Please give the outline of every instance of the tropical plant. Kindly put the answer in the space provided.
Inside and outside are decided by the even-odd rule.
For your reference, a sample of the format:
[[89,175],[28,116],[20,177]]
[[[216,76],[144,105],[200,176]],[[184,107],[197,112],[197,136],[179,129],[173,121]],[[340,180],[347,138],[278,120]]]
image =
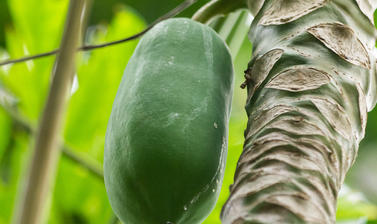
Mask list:
[[[222,212],[222,223],[335,223],[335,215],[340,223],[374,223],[377,218],[376,199],[369,201],[352,189],[345,187],[339,192],[348,170],[354,162],[360,144],[364,155],[356,161],[356,169],[352,171],[350,185],[362,189],[358,183],[375,175],[371,170],[376,143],[372,136],[376,129],[376,110],[370,113],[365,142],[361,142],[366,124],[366,112],[373,109],[376,98],[376,60],[374,55],[376,31],[373,25],[373,13],[377,3],[373,0],[236,0],[214,0],[199,10],[193,18],[213,27],[228,44],[235,64],[236,83],[248,88],[247,99],[241,88],[236,88],[230,124],[229,148],[223,186],[216,207],[204,224],[220,223],[219,215],[223,205],[227,200]],[[51,189],[43,203],[42,222],[55,223],[116,223],[105,192],[102,176],[102,163],[105,131],[111,108],[123,71],[137,43],[134,37],[123,45],[109,46],[77,54],[76,71],[68,99],[61,144],[62,157],[52,164]],[[41,59],[0,66],[0,224],[15,222],[18,213],[13,209],[20,207],[25,174],[31,160],[33,140],[48,95],[54,60],[40,54]],[[68,0],[9,0],[0,2],[0,23],[11,21],[0,34],[5,33],[5,47],[0,39],[0,58],[5,60],[57,49],[62,35],[65,15],[68,9]],[[160,20],[153,22],[157,14],[167,12],[166,8],[179,2],[175,0],[166,0],[150,3],[146,1],[118,0],[138,8],[139,13],[128,7],[118,7],[115,13],[104,11],[117,1],[93,1],[93,14],[88,20],[89,27],[83,40],[84,45],[94,45],[121,39],[142,31],[135,37],[139,37]],[[242,135],[246,120],[242,108],[245,100],[248,120],[244,144]],[[189,16],[206,2],[200,1],[182,15]],[[255,16],[247,39],[251,19],[250,12]],[[168,15],[162,19],[176,15],[182,8]],[[245,82],[240,74],[246,67]],[[102,17],[112,21],[100,24]],[[373,196],[373,186],[366,192]],[[146,28],[144,18],[152,25]],[[237,165],[235,180],[231,183]],[[241,7],[245,10],[232,13]],[[58,53],[53,51],[46,55]],[[253,56],[249,63],[251,51]]]
[[248,96],[246,108],[249,119],[245,135],[244,150],[238,162],[234,183],[231,188],[231,194],[222,211],[222,219],[224,224],[259,223],[335,223],[336,200],[346,174],[356,158],[359,144],[364,135],[368,111],[372,110],[376,102],[376,59],[373,53],[377,34],[373,24],[373,12],[377,5],[377,1],[309,0],[311,1],[266,0],[260,6],[251,27],[249,37],[253,45],[253,56],[245,73],[246,81],[244,85],[248,87]]

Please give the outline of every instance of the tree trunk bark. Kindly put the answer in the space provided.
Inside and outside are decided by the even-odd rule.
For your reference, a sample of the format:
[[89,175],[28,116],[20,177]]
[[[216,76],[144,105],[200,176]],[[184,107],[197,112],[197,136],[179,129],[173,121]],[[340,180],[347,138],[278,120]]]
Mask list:
[[267,0],[261,5],[259,0],[257,6],[262,6],[256,15],[250,30],[249,38],[253,44],[253,56],[245,73],[248,96],[246,107],[249,120],[245,134],[244,150],[238,162],[234,182],[230,189],[231,194],[223,209],[221,217],[224,224],[262,223],[335,223],[336,205],[337,195],[348,170],[356,158],[359,143],[363,138],[366,124],[367,112],[373,108],[376,102],[376,59],[373,53],[377,34],[373,24],[373,14],[377,0]]

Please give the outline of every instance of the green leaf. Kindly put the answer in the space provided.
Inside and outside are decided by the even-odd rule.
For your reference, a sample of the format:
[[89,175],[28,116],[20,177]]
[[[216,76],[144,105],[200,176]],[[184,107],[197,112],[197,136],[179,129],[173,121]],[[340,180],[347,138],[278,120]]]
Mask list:
[[338,221],[341,221],[355,219],[366,218],[366,220],[373,220],[377,219],[377,206],[367,201],[364,195],[360,192],[351,189],[345,185],[344,185],[339,195],[338,201],[337,212],[336,216]]
[[[68,1],[62,0],[49,1],[47,0],[30,0],[26,1],[20,0],[8,0],[11,16],[13,23],[13,28],[6,30],[6,49],[11,58],[17,58],[26,55],[44,52],[57,48],[59,43],[65,17],[65,13]],[[44,103],[49,83],[54,57],[48,57],[19,64],[11,66],[10,71],[5,75],[1,76],[3,82],[7,87],[13,93],[19,98],[21,113],[34,122],[38,119],[39,115]]]
[[9,161],[7,169],[11,170],[11,175],[7,182],[0,181],[0,201],[6,203],[0,203],[0,224],[7,224],[11,223],[14,205],[17,199],[18,188],[23,185],[20,181],[24,174],[22,172],[25,168],[28,163],[28,158],[31,152],[26,149],[29,147],[28,139],[24,135],[20,134],[16,134],[14,137],[14,143],[15,143],[11,149],[12,150],[12,154]]

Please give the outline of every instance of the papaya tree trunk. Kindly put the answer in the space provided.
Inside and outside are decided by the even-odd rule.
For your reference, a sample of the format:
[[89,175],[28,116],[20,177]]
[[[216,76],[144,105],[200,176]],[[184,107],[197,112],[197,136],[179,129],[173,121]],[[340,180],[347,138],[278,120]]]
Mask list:
[[256,14],[248,36],[253,44],[253,56],[245,73],[248,96],[246,108],[249,121],[245,132],[244,150],[238,162],[233,185],[230,189],[231,193],[222,211],[221,217],[224,224],[265,223],[335,223],[336,201],[338,193],[348,170],[355,160],[359,143],[363,138],[366,124],[367,114],[376,104],[376,59],[373,53],[375,47],[376,33],[373,23],[373,14],[377,0],[265,0]]

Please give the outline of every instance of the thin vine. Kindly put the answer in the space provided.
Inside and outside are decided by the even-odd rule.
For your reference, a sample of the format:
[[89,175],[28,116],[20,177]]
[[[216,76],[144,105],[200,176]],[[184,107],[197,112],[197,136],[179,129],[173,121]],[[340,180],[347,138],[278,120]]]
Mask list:
[[[182,3],[150,24],[149,26],[142,31],[129,37],[128,37],[118,40],[105,43],[93,45],[85,45],[78,48],[77,47],[77,51],[88,51],[92,50],[106,47],[130,41],[136,39],[140,37],[146,33],[158,23],[169,18],[171,18],[177,15],[195,3],[198,0],[187,0]],[[51,51],[38,54],[24,57],[17,59],[9,59],[2,62],[0,62],[0,66],[23,62],[30,60],[37,59],[44,57],[50,56],[59,53],[60,49],[56,49]]]

